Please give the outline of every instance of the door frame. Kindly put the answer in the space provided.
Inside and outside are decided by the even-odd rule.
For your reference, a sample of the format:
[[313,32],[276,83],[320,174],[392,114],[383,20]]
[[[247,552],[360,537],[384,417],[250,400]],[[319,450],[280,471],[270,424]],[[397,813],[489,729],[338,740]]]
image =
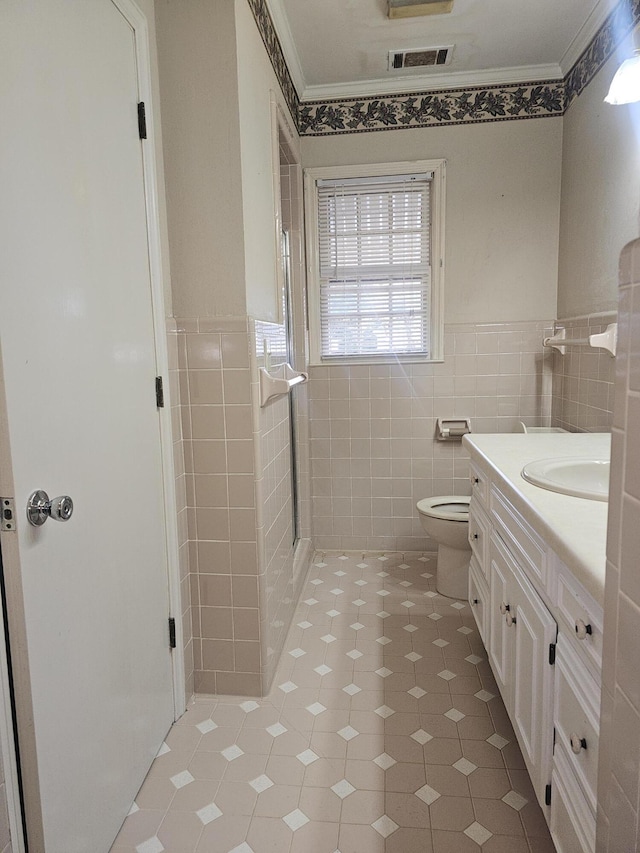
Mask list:
[[[184,713],[187,701],[185,680],[184,647],[180,584],[177,502],[174,462],[165,299],[165,279],[159,193],[149,31],[146,16],[133,0],[109,0],[132,28],[138,76],[138,100],[144,102],[148,137],[141,141],[143,181],[147,229],[152,318],[157,373],[164,378],[164,408],[158,409],[169,611],[166,615],[174,618],[176,647],[171,653],[172,686],[175,721]],[[4,632],[0,626],[0,753],[4,767],[9,825],[14,853],[25,853],[29,842],[31,851],[39,851],[43,843],[35,743],[31,710],[30,679],[24,619],[19,551],[15,531],[0,533],[1,563],[6,583],[6,600],[0,602],[11,649],[7,645]],[[0,356],[0,495],[14,497],[14,490],[2,361]],[[22,789],[21,764],[31,766],[30,790]],[[11,689],[12,681],[18,684],[18,696]],[[25,507],[16,507],[16,513],[21,514]],[[28,842],[25,836],[23,826],[27,828]]]

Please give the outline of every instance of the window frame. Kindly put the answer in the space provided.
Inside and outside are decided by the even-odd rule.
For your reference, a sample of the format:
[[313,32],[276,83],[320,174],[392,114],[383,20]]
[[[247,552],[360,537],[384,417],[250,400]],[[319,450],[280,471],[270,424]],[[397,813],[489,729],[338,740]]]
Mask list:
[[[445,271],[444,254],[446,161],[442,159],[332,167],[307,168],[304,174],[309,333],[310,365],[319,366],[393,363],[397,362],[418,363],[443,362],[443,331],[444,275]],[[431,269],[429,326],[430,330],[430,354],[424,355],[415,353],[374,355],[346,355],[328,358],[322,358],[321,345],[320,284],[318,198],[317,182],[323,180],[357,179],[371,177],[392,177],[426,172],[433,173],[430,190],[431,196]]]

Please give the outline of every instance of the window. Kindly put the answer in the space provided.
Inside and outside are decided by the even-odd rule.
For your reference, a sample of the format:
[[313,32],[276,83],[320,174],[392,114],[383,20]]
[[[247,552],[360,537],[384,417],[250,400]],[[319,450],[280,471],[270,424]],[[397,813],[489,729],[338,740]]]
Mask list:
[[429,161],[409,164],[391,164],[354,168],[307,170],[306,178],[312,362],[318,364],[349,361],[370,362],[393,360],[439,360],[441,356],[441,312],[444,161]]

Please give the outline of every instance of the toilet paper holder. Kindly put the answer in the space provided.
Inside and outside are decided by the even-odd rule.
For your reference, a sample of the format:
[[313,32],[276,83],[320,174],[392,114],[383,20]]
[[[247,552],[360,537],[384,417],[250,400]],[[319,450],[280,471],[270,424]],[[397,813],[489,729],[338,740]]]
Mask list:
[[471,424],[469,418],[438,418],[436,424],[436,436],[437,440],[443,441],[460,440],[463,435],[471,433]]

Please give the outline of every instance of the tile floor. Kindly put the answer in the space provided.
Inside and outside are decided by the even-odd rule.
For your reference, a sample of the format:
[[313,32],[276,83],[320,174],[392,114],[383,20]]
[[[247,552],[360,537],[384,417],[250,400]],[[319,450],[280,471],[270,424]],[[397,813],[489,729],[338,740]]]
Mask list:
[[271,693],[265,699],[198,697],[170,732],[112,849],[112,853],[418,853],[551,853],[554,849],[467,603],[442,597],[435,592],[433,554],[339,555],[317,554],[300,601]]

